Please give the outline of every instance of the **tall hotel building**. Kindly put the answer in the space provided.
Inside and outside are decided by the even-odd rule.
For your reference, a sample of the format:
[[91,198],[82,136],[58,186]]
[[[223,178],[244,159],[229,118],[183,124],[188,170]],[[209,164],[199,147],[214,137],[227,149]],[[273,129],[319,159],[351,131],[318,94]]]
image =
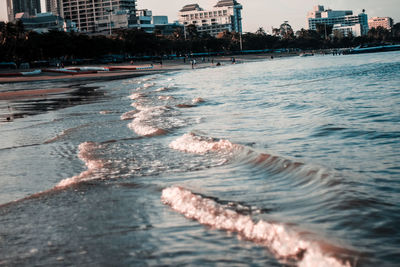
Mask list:
[[6,1],[7,7],[7,11],[8,21],[14,21],[15,19],[15,15],[18,13],[25,13],[29,16],[33,16],[37,14],[37,13],[41,13],[41,5],[40,0],[8,0]]
[[71,20],[75,24],[79,31],[88,33],[103,32],[105,33],[112,28],[127,28],[131,24],[136,24],[136,0],[47,0],[47,7],[50,7],[49,11],[56,12],[59,8],[60,16],[67,20]]
[[393,27],[393,19],[389,17],[374,17],[368,20],[369,29],[370,28],[375,28],[382,27],[389,30]]
[[215,36],[220,32],[227,30],[231,32],[233,31],[242,33],[242,19],[241,15],[242,5],[235,0],[221,0],[210,10],[205,10],[201,8],[198,4],[193,4],[184,6],[179,12],[179,23],[184,25],[186,27],[189,25],[195,25],[199,33],[207,33],[213,36]]
[[349,10],[337,11],[329,9],[325,10],[323,6],[318,5],[314,7],[312,11],[308,12],[307,19],[308,29],[312,30],[316,30],[318,24],[327,25],[333,26],[333,30],[337,30],[342,31],[345,35],[351,31],[355,36],[366,35],[368,32],[368,18],[367,14],[363,13],[357,15],[353,15],[353,11]]

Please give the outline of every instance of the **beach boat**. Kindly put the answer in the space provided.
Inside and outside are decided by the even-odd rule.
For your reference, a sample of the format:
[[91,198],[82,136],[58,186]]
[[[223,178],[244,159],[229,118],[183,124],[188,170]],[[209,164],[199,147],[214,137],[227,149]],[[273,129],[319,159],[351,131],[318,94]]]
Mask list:
[[381,52],[396,51],[400,50],[400,45],[384,45],[382,46],[370,46],[365,47],[359,46],[353,49],[350,49],[348,53],[351,54],[370,53]]
[[314,56],[314,53],[300,53],[299,57],[300,56],[301,57]]
[[74,67],[72,68],[67,68],[67,70],[82,71],[108,71],[110,70],[109,67]]
[[42,71],[39,69],[40,70],[36,70],[28,72],[22,72],[20,73],[24,76],[28,76],[37,75],[41,74]]
[[5,73],[0,73],[0,77],[13,77],[24,76],[28,76],[39,75],[41,72],[41,70],[33,70],[35,71],[25,72],[21,72]]
[[122,66],[108,67],[110,71],[123,70],[140,70],[153,69],[153,68],[152,64],[151,66],[142,67],[130,66]]
[[61,69],[42,69],[42,72],[44,72],[58,73],[63,74],[78,75],[85,74],[93,74],[98,72],[95,70],[82,71],[69,69],[63,68],[59,68]]

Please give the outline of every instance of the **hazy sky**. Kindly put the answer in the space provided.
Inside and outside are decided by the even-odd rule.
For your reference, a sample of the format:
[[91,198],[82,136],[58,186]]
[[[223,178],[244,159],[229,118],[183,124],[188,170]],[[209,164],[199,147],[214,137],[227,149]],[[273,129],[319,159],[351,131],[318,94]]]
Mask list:
[[[313,6],[320,4],[328,8],[339,10],[352,10],[356,14],[365,9],[369,17],[382,16],[380,17],[388,16],[393,18],[395,23],[400,22],[400,0],[305,0],[290,0],[280,1],[258,0],[238,0],[243,6],[242,14],[243,18],[243,31],[255,32],[259,27],[263,27],[266,31],[271,32],[271,26],[278,27],[283,21],[288,20],[295,30],[299,30],[306,25],[306,15],[308,11],[312,10]],[[197,3],[204,9],[211,8],[218,0],[137,0],[137,6],[141,9],[146,8],[152,10],[154,15],[168,15],[170,22],[177,20],[177,13],[185,4]],[[0,20],[6,19],[6,0],[0,0]]]
[[[259,0],[238,0],[243,6],[242,14],[243,20],[243,31],[255,32],[259,27],[263,27],[266,31],[271,32],[271,26],[278,27],[283,21],[287,20],[296,31],[306,26],[306,16],[308,11],[312,10],[313,6],[320,4],[328,8],[339,10],[352,10],[356,14],[360,13],[364,8],[369,17],[382,16],[388,16],[393,18],[395,22],[400,22],[400,0],[318,0],[289,0],[281,1]],[[218,0],[138,0],[137,3],[138,8],[146,8],[152,10],[154,15],[168,15],[170,22],[177,20],[177,13],[185,4],[198,3],[202,8],[207,9],[216,4]]]

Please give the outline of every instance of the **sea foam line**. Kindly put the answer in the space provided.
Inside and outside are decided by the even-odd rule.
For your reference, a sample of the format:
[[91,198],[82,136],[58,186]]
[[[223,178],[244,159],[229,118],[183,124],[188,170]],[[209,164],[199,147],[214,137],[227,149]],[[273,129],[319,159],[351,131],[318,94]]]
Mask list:
[[78,175],[72,177],[64,179],[57,184],[55,188],[61,188],[69,186],[78,183],[89,180],[96,179],[95,172],[105,168],[105,164],[104,161],[95,157],[94,154],[97,150],[101,148],[100,144],[93,142],[84,142],[79,145],[79,151],[78,156],[81,160],[85,162],[87,169]]
[[236,233],[250,241],[266,246],[278,259],[289,260],[295,260],[299,266],[330,266],[334,267],[351,266],[349,262],[343,262],[330,255],[330,252],[323,252],[317,242],[305,240],[295,231],[281,224],[268,222],[261,220],[255,223],[250,216],[240,214],[235,211],[228,209],[211,199],[194,194],[190,191],[181,187],[174,186],[163,189],[161,198],[163,203],[170,206],[174,210],[182,214],[187,218],[195,220],[202,224],[207,225],[219,230],[223,230]]
[[216,152],[221,151],[225,151],[229,152],[237,148],[240,148],[240,146],[234,144],[227,140],[222,139],[220,140],[215,140],[211,138],[207,138],[193,134],[194,133],[188,133],[190,134],[185,134],[179,138],[174,141],[170,143],[169,147],[173,149],[185,152],[197,154],[204,154],[212,151]]

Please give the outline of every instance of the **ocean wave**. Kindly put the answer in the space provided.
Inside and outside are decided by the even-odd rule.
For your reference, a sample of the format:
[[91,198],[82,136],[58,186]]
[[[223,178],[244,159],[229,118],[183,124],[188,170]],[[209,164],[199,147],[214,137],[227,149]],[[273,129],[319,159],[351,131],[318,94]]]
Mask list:
[[[163,189],[161,198],[163,203],[170,206],[174,210],[182,214],[187,218],[196,220],[200,223],[219,230],[223,230],[236,233],[248,240],[265,246],[280,260],[295,260],[299,266],[351,266],[350,262],[346,260],[342,260],[332,255],[338,252],[332,251],[335,247],[321,244],[316,241],[304,239],[300,233],[283,224],[261,220],[256,222],[248,215],[242,215],[235,211],[227,208],[211,199],[197,195],[188,190],[181,187],[174,186]],[[332,250],[326,249],[331,247]]]
[[159,128],[154,127],[150,125],[148,125],[142,121],[138,119],[134,119],[131,123],[128,124],[128,127],[134,131],[137,134],[141,136],[150,137],[155,136],[164,135],[168,132],[166,130]]
[[169,147],[173,149],[178,150],[184,152],[199,154],[204,154],[211,151],[227,151],[229,152],[240,147],[234,144],[227,140],[222,139],[220,140],[216,140],[212,138],[208,138],[200,136],[196,136],[194,133],[190,133],[184,135],[176,140],[170,143]]
[[56,185],[55,189],[66,187],[81,182],[100,178],[95,173],[106,168],[106,164],[104,160],[100,159],[95,156],[97,150],[101,149],[102,145],[94,142],[84,142],[79,145],[79,151],[78,156],[81,160],[85,162],[87,169],[78,175],[74,176],[70,178],[64,179]]
[[126,112],[120,116],[121,121],[122,120],[127,120],[136,118],[134,117],[138,112],[137,110],[134,110]]

